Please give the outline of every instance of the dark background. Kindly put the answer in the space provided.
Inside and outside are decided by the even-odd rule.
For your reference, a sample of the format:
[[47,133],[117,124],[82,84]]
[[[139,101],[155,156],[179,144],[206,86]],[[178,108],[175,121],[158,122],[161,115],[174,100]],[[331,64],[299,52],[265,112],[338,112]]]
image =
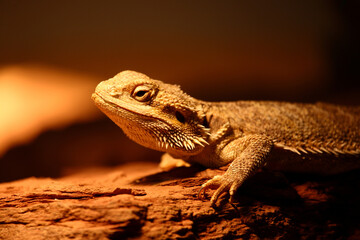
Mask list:
[[[360,87],[359,80],[359,46],[360,38],[359,1],[264,1],[91,1],[0,1],[0,67],[34,64],[85,73],[104,80],[123,70],[135,70],[167,82],[180,84],[185,91],[194,96],[206,100],[230,100],[251,99],[299,101],[303,102],[322,101],[351,104],[359,104]],[[112,151],[116,151],[117,139],[123,136],[109,120],[98,121],[70,127],[56,133],[44,133],[27,146],[17,146],[0,159],[2,164],[2,181],[28,176],[58,176],[64,166],[73,166],[76,161],[85,164],[86,160],[72,161],[71,154],[63,155],[64,142],[72,143],[74,136],[82,136],[75,139],[100,138],[113,143]],[[116,165],[121,157],[125,161],[130,158],[131,154],[120,157],[115,153],[108,153],[107,162],[92,160],[90,165]],[[83,157],[96,141],[88,144],[81,140],[86,147],[70,150]],[[129,144],[137,150],[136,145],[125,140],[118,144]],[[148,151],[139,157],[150,156]],[[106,138],[106,130],[113,135]],[[23,170],[16,169],[24,164]]]
[[123,69],[136,70],[165,81],[182,84],[186,90],[191,91],[204,98],[215,99],[243,99],[248,98],[306,100],[317,100],[325,95],[338,95],[339,91],[351,90],[359,85],[359,1],[264,1],[126,1],[0,1],[0,65],[16,63],[42,63],[96,74],[107,79]]

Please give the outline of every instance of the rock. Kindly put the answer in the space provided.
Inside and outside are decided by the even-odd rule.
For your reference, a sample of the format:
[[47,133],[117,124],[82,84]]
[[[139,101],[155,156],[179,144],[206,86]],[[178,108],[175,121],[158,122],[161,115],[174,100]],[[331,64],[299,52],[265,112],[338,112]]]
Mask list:
[[209,178],[222,171],[219,170],[205,170],[196,167],[180,168],[167,172],[160,172],[156,164],[137,162],[110,169],[96,169],[56,179],[48,178],[31,178],[0,184],[0,239],[41,239],[278,239],[321,238],[325,239],[342,238],[355,238],[360,237],[358,216],[360,212],[358,191],[360,183],[359,172],[324,178],[314,178],[310,176],[287,176],[290,183],[282,177],[266,172],[257,174],[244,185],[237,196],[239,203],[235,204],[236,208],[226,203],[226,198],[222,198],[223,205],[215,209],[210,207],[209,199],[198,199],[197,194],[200,185]]

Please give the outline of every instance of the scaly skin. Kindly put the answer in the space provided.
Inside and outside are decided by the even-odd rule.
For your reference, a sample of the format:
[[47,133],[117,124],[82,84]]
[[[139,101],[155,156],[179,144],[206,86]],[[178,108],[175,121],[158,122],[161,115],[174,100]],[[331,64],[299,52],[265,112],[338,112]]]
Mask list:
[[179,87],[154,80],[143,74],[132,71],[123,71],[111,79],[101,82],[97,87],[92,97],[96,105],[125,132],[129,138],[146,147],[160,151],[165,152],[165,158],[181,159],[187,162],[197,162],[207,167],[216,168],[230,164],[225,174],[216,176],[201,186],[200,193],[209,188],[217,188],[211,199],[211,204],[215,205],[220,195],[229,191],[231,204],[235,193],[245,180],[259,169],[265,167],[275,170],[294,172],[313,173],[326,175],[339,173],[360,168],[360,107],[347,107],[321,103],[307,104],[279,102],[245,101],[216,103],[197,100],[182,92]]

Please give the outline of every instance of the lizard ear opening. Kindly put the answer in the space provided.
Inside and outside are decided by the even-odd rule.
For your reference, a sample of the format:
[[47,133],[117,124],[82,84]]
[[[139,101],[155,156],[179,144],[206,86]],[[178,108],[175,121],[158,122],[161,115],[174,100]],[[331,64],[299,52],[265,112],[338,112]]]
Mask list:
[[209,128],[209,123],[206,116],[205,116],[203,121],[203,125],[205,128]]
[[183,114],[182,114],[178,111],[176,111],[175,114],[176,119],[181,123],[185,123],[185,118]]

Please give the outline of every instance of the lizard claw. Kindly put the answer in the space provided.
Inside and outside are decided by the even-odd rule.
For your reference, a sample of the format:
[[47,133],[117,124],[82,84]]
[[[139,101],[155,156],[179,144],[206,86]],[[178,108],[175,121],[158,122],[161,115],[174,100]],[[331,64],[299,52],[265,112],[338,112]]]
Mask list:
[[[222,176],[215,176],[213,179],[209,180],[201,186],[201,187],[198,193],[198,197],[199,199],[203,199],[205,197],[206,191],[206,190],[210,188],[211,189],[215,189],[221,185],[217,182],[218,180],[216,179]],[[203,194],[203,197],[200,195]]]
[[226,177],[219,175],[218,175],[213,178],[202,185],[199,191],[198,196],[200,199],[201,197],[201,193],[205,194],[206,190],[210,188],[218,188],[212,196],[210,202],[212,207],[216,206],[216,203],[219,197],[224,193],[229,192],[230,194],[229,202],[232,204],[233,202],[233,196],[238,186],[239,185],[235,183],[237,182],[229,181]]

